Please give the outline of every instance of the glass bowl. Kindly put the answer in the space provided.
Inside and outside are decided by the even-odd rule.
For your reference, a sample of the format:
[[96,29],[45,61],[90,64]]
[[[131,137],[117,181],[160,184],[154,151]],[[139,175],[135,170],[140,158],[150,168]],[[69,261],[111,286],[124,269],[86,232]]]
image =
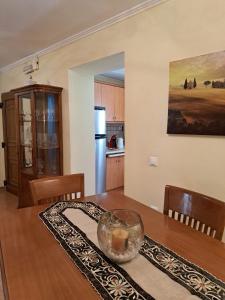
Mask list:
[[104,254],[109,258],[117,263],[124,263],[134,258],[138,253],[142,244],[144,236],[144,229],[142,221],[140,215],[136,212],[131,210],[125,209],[115,209],[110,211],[104,212],[100,218],[98,225],[97,232],[98,239],[99,245]]

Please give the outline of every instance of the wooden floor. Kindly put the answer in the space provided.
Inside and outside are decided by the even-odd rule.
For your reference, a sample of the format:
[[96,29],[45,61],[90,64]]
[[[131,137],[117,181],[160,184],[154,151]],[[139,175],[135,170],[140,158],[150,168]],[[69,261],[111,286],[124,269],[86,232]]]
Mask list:
[[[18,202],[17,197],[14,195],[5,191],[5,189],[1,188],[0,189],[0,224],[1,224],[1,220],[3,220],[3,218],[13,218],[13,217],[17,210]],[[4,299],[2,282],[1,267],[0,270],[0,300]],[[0,227],[0,242],[1,240],[1,226]]]
[[[1,222],[1,218],[5,217],[5,216],[9,218],[12,217],[13,217],[13,215],[17,210],[18,205],[18,201],[17,197],[13,194],[8,192],[6,192],[4,188],[0,188],[0,220]],[[124,194],[124,189],[122,188],[120,188],[113,191],[117,191],[120,194]],[[1,230],[0,232],[0,239],[1,237]]]
[[[14,194],[7,192],[6,192],[4,188],[0,188],[0,224],[1,224],[1,220],[5,219],[3,218],[13,219],[14,216],[18,209],[18,199]],[[2,233],[1,230],[1,225],[0,227],[0,242]]]
[[0,300],[3,300],[4,298],[3,286],[2,282],[1,269],[0,272]]
[[16,196],[12,194],[7,192],[2,188],[0,188],[0,219],[6,216],[7,217],[12,217],[15,212],[16,212],[18,204],[18,201]]

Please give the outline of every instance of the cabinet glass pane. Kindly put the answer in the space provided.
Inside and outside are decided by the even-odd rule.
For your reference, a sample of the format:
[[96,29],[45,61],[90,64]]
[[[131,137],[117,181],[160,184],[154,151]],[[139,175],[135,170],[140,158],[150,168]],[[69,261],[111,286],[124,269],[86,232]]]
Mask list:
[[23,95],[19,96],[19,112],[20,136],[21,158],[20,156],[22,170],[28,173],[33,173],[33,169],[32,168],[33,164],[32,147],[32,121],[31,100],[31,96],[32,95],[28,94],[27,95]]
[[51,175],[59,174],[59,139],[58,141],[59,133],[59,126],[57,98],[56,94],[46,93],[42,93],[40,92],[36,94],[35,108],[36,112],[36,127],[37,149],[36,151],[37,155],[37,173],[40,175]]
[[60,174],[59,165],[59,149],[48,149],[38,148],[37,151],[37,171],[38,175],[58,175]]

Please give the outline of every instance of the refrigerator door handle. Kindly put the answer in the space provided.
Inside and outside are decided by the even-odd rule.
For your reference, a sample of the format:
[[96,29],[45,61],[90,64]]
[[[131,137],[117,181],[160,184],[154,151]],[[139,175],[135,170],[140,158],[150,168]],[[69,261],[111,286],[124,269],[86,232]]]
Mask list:
[[103,139],[104,138],[105,140],[106,136],[105,134],[95,134],[95,139]]

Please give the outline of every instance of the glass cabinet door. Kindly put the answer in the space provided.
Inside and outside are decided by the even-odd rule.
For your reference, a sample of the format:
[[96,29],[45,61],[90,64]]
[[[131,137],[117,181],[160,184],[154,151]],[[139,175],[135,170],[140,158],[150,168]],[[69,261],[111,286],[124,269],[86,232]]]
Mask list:
[[60,174],[60,158],[59,135],[59,123],[58,100],[58,95],[51,93],[35,92],[35,99],[36,139],[36,152],[37,174],[40,175],[56,175]]
[[33,145],[32,124],[32,110],[31,105],[32,101],[31,98],[31,94],[27,94],[25,95],[21,95],[20,94],[18,103],[19,115],[19,119],[20,141],[20,160],[22,171],[29,174],[33,174]]

